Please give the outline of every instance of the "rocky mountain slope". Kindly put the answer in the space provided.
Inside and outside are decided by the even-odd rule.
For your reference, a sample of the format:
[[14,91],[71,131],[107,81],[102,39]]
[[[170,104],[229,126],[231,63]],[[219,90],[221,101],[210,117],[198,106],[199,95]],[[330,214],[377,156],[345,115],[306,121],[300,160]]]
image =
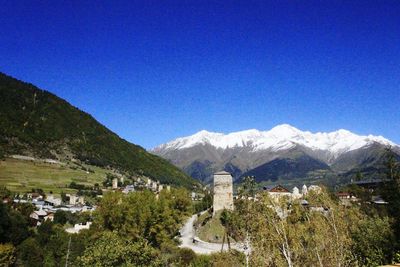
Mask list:
[[4,74],[0,73],[0,157],[14,154],[54,159],[62,161],[73,161],[77,160],[87,164],[99,166],[105,168],[113,168],[132,175],[137,174],[144,175],[164,183],[193,187],[197,182],[164,159],[148,152],[140,146],[132,144],[112,132],[97,121],[90,115],[74,107],[64,100],[46,91],[40,89],[31,84],[17,80]]
[[385,148],[390,146],[399,154],[399,148],[396,144],[381,136],[360,136],[343,129],[329,133],[312,133],[308,131],[302,131],[284,123],[275,127],[268,131],[260,131],[254,129],[226,134],[201,131],[191,136],[180,138],[154,148],[151,152],[167,159],[193,177],[205,182],[209,182],[214,171],[223,169],[232,173],[237,180],[244,175],[255,175],[258,181],[280,179],[291,179],[305,177],[311,172],[323,170],[335,173],[343,173],[372,166],[382,165]]

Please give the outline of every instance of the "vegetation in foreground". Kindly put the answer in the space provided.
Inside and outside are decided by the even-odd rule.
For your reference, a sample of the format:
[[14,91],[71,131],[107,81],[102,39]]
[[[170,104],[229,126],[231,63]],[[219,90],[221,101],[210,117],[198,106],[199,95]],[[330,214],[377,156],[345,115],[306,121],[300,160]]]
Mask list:
[[[380,190],[381,194],[390,204],[381,206],[375,206],[363,200],[357,205],[342,205],[328,190],[321,193],[311,192],[306,197],[307,205],[300,201],[274,200],[267,195],[261,194],[254,200],[255,193],[253,180],[249,179],[240,192],[242,197],[236,203],[236,210],[232,212],[224,211],[219,218],[227,234],[235,240],[249,242],[251,247],[251,253],[247,259],[243,254],[233,251],[207,256],[196,255],[193,251],[179,248],[176,237],[183,221],[196,210],[189,196],[189,192],[184,189],[171,189],[171,193],[163,190],[158,197],[154,193],[147,191],[136,192],[126,195],[116,192],[105,194],[96,211],[91,215],[85,214],[86,218],[75,218],[67,214],[57,213],[53,222],[45,222],[37,228],[30,227],[29,218],[32,207],[22,204],[0,203],[0,266],[64,266],[67,261],[70,266],[245,266],[248,259],[249,266],[377,266],[399,260],[400,253],[400,177],[398,163],[389,156],[387,167],[388,182]],[[77,234],[67,234],[64,230],[65,225],[75,220],[93,220],[92,227]],[[2,197],[9,195],[9,191],[3,189],[0,193]],[[368,199],[367,191],[361,199]]]
[[[375,266],[392,261],[396,250],[396,241],[391,226],[391,221],[389,217],[369,216],[360,211],[359,207],[343,207],[326,192],[319,194],[312,192],[306,198],[310,206],[303,206],[299,200],[289,203],[283,200],[278,203],[267,195],[261,195],[257,201],[240,201],[238,211],[227,215],[229,234],[240,240],[249,240],[252,248],[252,253],[250,257],[251,266]],[[374,236],[369,234],[375,232]]]
[[[178,242],[175,238],[183,222],[193,211],[192,201],[189,196],[189,192],[184,189],[171,189],[171,193],[165,190],[160,193],[159,197],[147,190],[131,193],[127,195],[117,192],[111,192],[106,194],[93,214],[86,213],[74,218],[64,212],[57,212],[53,222],[46,221],[36,228],[30,226],[29,214],[33,211],[33,206],[26,204],[20,204],[0,203],[0,266],[64,266],[68,260],[68,266],[209,266],[213,262],[223,267],[222,263],[232,259],[231,253],[209,256],[197,256],[190,250],[177,248]],[[89,230],[84,230],[77,234],[68,234],[64,229],[67,224],[91,219],[93,223]],[[9,197],[11,192],[3,188],[1,192],[1,197]],[[242,257],[241,255],[233,253],[234,257]]]
[[254,181],[249,176],[241,190],[242,198],[236,202],[236,210],[232,212],[224,211],[223,216],[228,234],[236,240],[244,242],[248,241],[251,245],[250,266],[377,266],[400,261],[400,166],[389,149],[387,163],[387,182],[375,192],[381,195],[389,203],[385,205],[376,205],[372,204],[370,191],[359,188],[360,201],[353,205],[342,205],[336,197],[326,190],[321,193],[310,191],[306,198],[306,202],[298,200],[294,201],[272,199],[266,194],[260,194],[255,202]]

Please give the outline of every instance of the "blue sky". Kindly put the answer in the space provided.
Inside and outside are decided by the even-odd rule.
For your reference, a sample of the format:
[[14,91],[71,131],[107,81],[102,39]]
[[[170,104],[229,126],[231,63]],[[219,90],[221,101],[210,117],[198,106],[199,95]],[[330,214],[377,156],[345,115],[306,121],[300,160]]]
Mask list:
[[203,129],[211,131],[228,132],[254,128],[265,130],[284,122],[303,130],[318,131],[330,131],[342,128],[361,134],[382,135],[400,144],[400,1],[190,1],[0,1],[0,71],[52,92],[88,113],[122,137],[147,149],[180,136],[186,136]]

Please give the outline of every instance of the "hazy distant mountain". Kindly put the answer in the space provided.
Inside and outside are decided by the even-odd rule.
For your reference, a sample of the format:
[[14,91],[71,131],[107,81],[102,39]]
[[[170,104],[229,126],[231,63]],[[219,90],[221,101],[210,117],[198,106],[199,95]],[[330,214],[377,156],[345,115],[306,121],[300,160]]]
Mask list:
[[329,133],[313,133],[300,130],[286,124],[275,127],[268,131],[260,131],[254,129],[226,134],[209,132],[204,130],[190,136],[180,138],[154,148],[152,152],[167,159],[193,177],[202,181],[209,182],[214,171],[223,169],[234,174],[236,179],[243,175],[255,175],[257,180],[278,179],[288,179],[305,176],[310,172],[322,170],[340,173],[350,171],[354,169],[382,163],[382,157],[386,147],[391,146],[398,152],[398,145],[381,136],[360,136],[343,129]]
[[56,159],[66,162],[76,160],[106,168],[110,168],[131,174],[138,174],[147,176],[164,183],[179,185],[190,187],[198,183],[177,168],[162,158],[149,153],[141,147],[124,140],[99,123],[90,115],[74,107],[64,100],[46,91],[40,89],[32,85],[15,79],[4,74],[0,73],[0,157],[15,154],[32,156],[40,158],[49,158]]

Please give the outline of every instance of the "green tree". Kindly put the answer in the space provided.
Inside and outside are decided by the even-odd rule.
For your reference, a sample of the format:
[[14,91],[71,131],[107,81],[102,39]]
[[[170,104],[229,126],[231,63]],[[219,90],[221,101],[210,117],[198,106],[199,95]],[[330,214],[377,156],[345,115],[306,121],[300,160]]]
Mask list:
[[11,191],[9,190],[4,186],[0,186],[0,200],[1,200],[7,197],[11,197],[12,195]]
[[63,225],[66,223],[67,223],[68,219],[67,220],[67,215],[66,211],[62,210],[57,210],[54,215],[54,221],[52,222],[57,223]]
[[0,244],[0,266],[4,267],[13,266],[14,263],[16,259],[15,254],[16,254],[16,250],[14,246],[13,245],[8,243],[9,244]]
[[228,266],[233,267],[238,267],[245,266],[245,258],[243,254],[233,250],[232,250],[228,252],[216,253],[211,256],[212,260],[211,259],[212,265],[210,266],[217,267],[224,267]]
[[325,192],[318,194],[310,192],[307,197],[309,202],[315,208],[311,210],[302,206],[299,201],[291,201],[285,198],[273,199],[266,193],[261,194],[257,197],[257,201],[247,200],[242,200],[240,205],[236,205],[237,209],[235,212],[241,216],[246,221],[239,224],[246,229],[250,238],[252,252],[250,256],[250,266],[353,266],[352,255],[350,250],[352,243],[350,236],[350,222],[357,211],[346,209],[337,203]]
[[188,266],[193,267],[208,267],[213,266],[213,260],[212,256],[206,255],[197,255],[191,262]]
[[191,262],[193,262],[196,257],[196,255],[193,251],[193,250],[185,248],[183,248],[179,250],[179,263],[183,266],[189,266]]
[[37,235],[36,239],[43,248],[50,240],[52,235],[56,234],[55,233],[53,229],[53,222],[49,221],[51,220],[46,220],[37,228],[37,232],[39,234]]
[[49,263],[50,266],[52,262],[55,262],[57,267],[58,266],[65,265],[65,258],[67,253],[69,236],[68,235],[63,228],[59,225],[54,225],[52,231],[52,233],[48,242],[45,246],[44,249],[45,253],[44,254]]
[[122,236],[128,236],[133,242],[144,238],[152,245],[156,247],[160,247],[162,243],[171,241],[176,234],[183,219],[190,214],[191,208],[191,202],[187,190],[173,189],[169,193],[166,189],[161,192],[158,199],[153,193],[147,190],[126,195],[116,192],[105,194],[94,214],[94,226],[101,230],[115,231]]
[[30,235],[28,224],[27,220],[17,211],[12,209],[8,206],[0,202],[0,243],[7,243],[9,242],[15,244],[13,245],[18,245]]
[[359,170],[356,174],[355,181],[361,181],[363,178],[363,176],[361,172]]
[[24,219],[28,221],[30,218],[30,216],[35,209],[36,209],[34,205],[30,203],[17,203],[19,204],[14,204],[14,209],[20,213],[23,217]]
[[393,218],[393,228],[395,236],[397,241],[395,246],[397,251],[400,251],[400,171],[399,162],[396,157],[393,151],[389,147],[386,151],[386,158],[387,156],[386,165],[386,173],[387,179],[383,187],[382,191],[382,195],[388,203],[388,212],[389,216]]
[[194,211],[197,213],[199,213],[210,208],[211,208],[213,201],[212,195],[210,193],[206,192],[203,198],[200,202],[196,203],[194,207]]
[[247,176],[243,178],[243,181],[241,191],[242,189],[241,195],[245,196],[246,197],[255,197],[256,188],[256,184],[254,176]]
[[377,217],[368,217],[364,216],[358,223],[356,223],[351,235],[354,242],[353,245],[352,250],[359,264],[363,266],[375,266],[382,265],[386,263],[390,263],[393,257],[393,245],[395,241],[394,235],[388,217],[381,218]]
[[17,257],[20,262],[21,262],[22,266],[37,267],[41,267],[44,259],[43,252],[40,245],[33,237],[27,239],[18,246],[17,251]]
[[61,199],[63,203],[67,203],[69,200],[69,196],[68,198],[65,192],[61,192]]
[[159,255],[156,250],[143,241],[132,242],[121,237],[115,232],[106,231],[102,233],[100,237],[90,246],[87,248],[82,256],[78,258],[79,265],[83,267],[88,266],[97,266],[101,267],[116,266],[162,266],[162,263],[159,259]]

